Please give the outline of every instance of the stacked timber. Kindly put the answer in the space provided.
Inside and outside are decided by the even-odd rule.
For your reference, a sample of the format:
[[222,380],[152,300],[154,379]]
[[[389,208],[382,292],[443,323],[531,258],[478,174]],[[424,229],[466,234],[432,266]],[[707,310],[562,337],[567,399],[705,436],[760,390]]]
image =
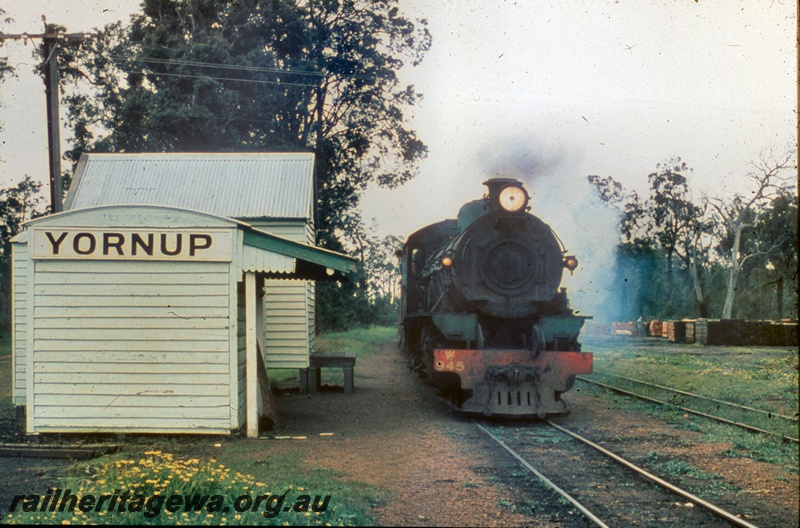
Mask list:
[[703,345],[707,344],[708,328],[708,319],[697,319],[695,323],[695,342]]
[[667,329],[667,337],[670,342],[677,343],[686,343],[686,322],[681,320],[682,321],[669,321],[665,322]]
[[744,346],[796,346],[798,342],[798,326],[796,322],[751,321],[743,320],[710,320],[698,319],[695,325],[695,338],[698,343],[709,345]]
[[659,320],[652,320],[649,324],[649,332],[651,336],[656,337],[661,337],[662,326],[662,322]]
[[695,330],[696,320],[682,320],[686,324],[685,335],[685,342],[688,344],[695,343]]

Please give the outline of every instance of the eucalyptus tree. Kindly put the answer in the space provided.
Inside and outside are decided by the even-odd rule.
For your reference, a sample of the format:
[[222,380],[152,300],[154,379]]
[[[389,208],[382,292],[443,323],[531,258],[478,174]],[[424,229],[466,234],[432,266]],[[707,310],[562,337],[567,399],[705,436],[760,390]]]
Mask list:
[[707,201],[714,214],[714,220],[717,227],[718,242],[716,249],[726,266],[728,273],[725,301],[722,314],[722,319],[730,319],[733,315],[734,304],[740,276],[747,261],[755,257],[773,255],[797,240],[790,240],[791,232],[779,233],[771,237],[759,236],[771,231],[763,222],[770,217],[767,213],[775,210],[771,206],[775,200],[784,199],[797,192],[796,187],[792,185],[785,173],[796,166],[795,159],[796,150],[789,150],[779,157],[775,157],[771,152],[762,153],[758,161],[753,162],[747,176],[753,186],[748,194],[737,193],[729,197],[710,197]]
[[74,161],[85,151],[312,151],[316,153],[317,225],[323,244],[340,249],[334,235],[346,213],[357,205],[360,192],[372,181],[391,188],[413,177],[427,148],[408,124],[407,113],[422,96],[413,87],[401,84],[397,73],[405,64],[418,65],[432,42],[424,20],[414,22],[401,15],[395,0],[143,0],[141,13],[133,16],[128,24],[117,23],[105,27],[96,39],[66,46],[62,53],[62,75],[71,83],[64,94],[75,139],[67,157]]
[[[652,281],[653,251],[661,251],[665,265],[663,291],[650,294],[663,296],[662,305],[671,303],[669,296],[677,290],[673,287],[674,263],[676,258],[681,261],[689,275],[694,305],[699,316],[708,317],[708,301],[703,282],[702,273],[708,262],[708,253],[710,226],[704,204],[695,202],[691,194],[687,176],[692,170],[679,158],[675,158],[657,165],[656,171],[648,175],[649,195],[643,201],[635,191],[629,191],[611,177],[589,176],[589,181],[597,190],[602,201],[618,209],[620,214],[621,250],[618,254],[627,256],[628,261],[642,260],[637,283],[641,289]],[[639,305],[645,304],[648,300],[641,298]]]
[[679,158],[674,158],[657,166],[658,170],[648,176],[650,183],[650,194],[647,205],[647,210],[652,219],[653,225],[652,234],[665,253],[667,266],[667,287],[671,289],[671,278],[673,274],[673,257],[677,257],[682,261],[688,272],[691,280],[695,306],[700,317],[708,317],[708,302],[701,274],[708,263],[711,227],[707,212],[707,201],[695,202],[691,194],[687,176],[692,170]]
[[[798,198],[796,192],[786,192],[779,195],[768,204],[762,213],[752,226],[744,231],[743,238],[744,252],[752,255],[742,266],[739,283],[748,287],[737,287],[733,316],[737,318],[769,318],[796,317],[797,312],[798,228]],[[756,245],[774,247],[771,252],[753,254]],[[720,246],[729,244],[731,239],[720,240]]]

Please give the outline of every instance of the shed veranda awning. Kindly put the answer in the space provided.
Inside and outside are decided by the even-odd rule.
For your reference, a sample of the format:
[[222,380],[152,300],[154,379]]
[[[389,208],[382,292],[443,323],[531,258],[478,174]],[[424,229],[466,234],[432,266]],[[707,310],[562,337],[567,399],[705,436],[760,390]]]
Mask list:
[[252,261],[243,263],[243,271],[256,271],[263,272],[267,278],[281,278],[311,280],[331,280],[344,281],[353,279],[356,271],[356,262],[350,257],[328,250],[296,242],[270,234],[238,221],[243,230],[243,240],[244,246],[258,249],[292,258],[295,262],[294,271],[288,272],[266,268],[262,269]]

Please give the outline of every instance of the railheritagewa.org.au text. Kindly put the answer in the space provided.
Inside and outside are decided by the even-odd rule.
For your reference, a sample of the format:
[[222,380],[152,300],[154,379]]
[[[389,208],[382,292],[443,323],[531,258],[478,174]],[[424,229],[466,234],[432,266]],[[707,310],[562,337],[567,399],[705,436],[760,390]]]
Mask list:
[[21,511],[26,512],[73,512],[77,509],[84,513],[94,512],[121,513],[139,513],[148,518],[154,518],[165,512],[175,513],[180,512],[236,513],[255,512],[262,512],[265,517],[274,518],[284,512],[303,512],[322,513],[326,511],[331,499],[331,495],[300,494],[292,498],[288,496],[290,489],[283,494],[243,495],[235,497],[226,497],[222,495],[204,495],[200,494],[186,495],[176,494],[166,495],[156,494],[147,496],[129,491],[114,490],[113,493],[99,495],[87,494],[78,496],[69,489],[50,489],[44,494],[15,495],[10,503],[9,512]]

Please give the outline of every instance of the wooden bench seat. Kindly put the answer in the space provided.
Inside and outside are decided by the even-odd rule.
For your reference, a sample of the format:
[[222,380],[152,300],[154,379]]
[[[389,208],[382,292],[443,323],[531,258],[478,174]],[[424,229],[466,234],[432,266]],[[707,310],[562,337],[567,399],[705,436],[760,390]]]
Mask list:
[[309,368],[299,370],[300,394],[314,394],[319,391],[321,384],[321,368],[339,368],[343,369],[344,377],[344,392],[349,394],[353,392],[354,388],[354,374],[355,356],[333,356],[311,355],[309,359]]

